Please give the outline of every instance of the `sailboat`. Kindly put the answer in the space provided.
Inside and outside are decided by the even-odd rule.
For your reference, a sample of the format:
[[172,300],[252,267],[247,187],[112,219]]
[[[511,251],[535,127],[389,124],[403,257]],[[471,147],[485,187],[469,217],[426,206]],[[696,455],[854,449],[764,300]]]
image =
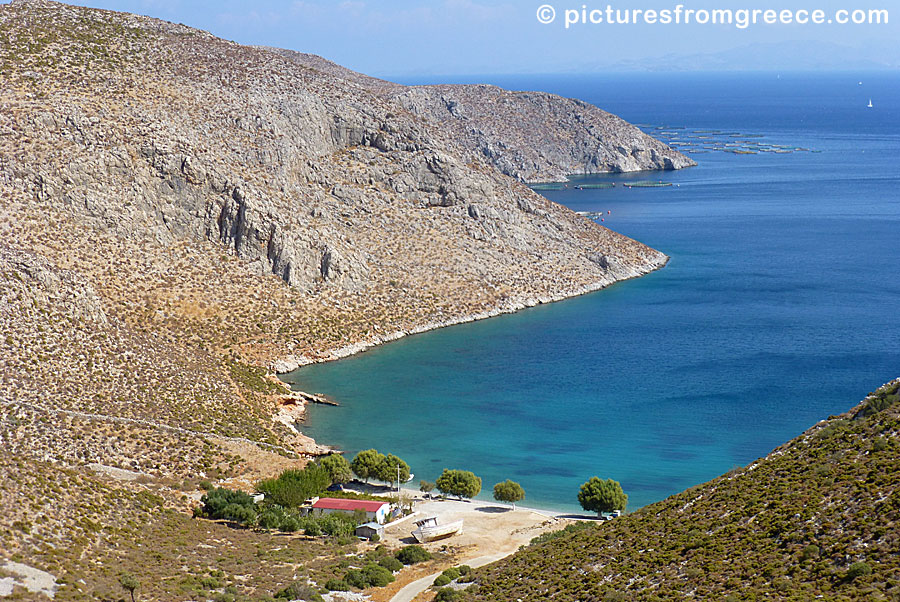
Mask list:
[[869,108],[873,108],[873,104],[871,99],[870,97],[867,107]]

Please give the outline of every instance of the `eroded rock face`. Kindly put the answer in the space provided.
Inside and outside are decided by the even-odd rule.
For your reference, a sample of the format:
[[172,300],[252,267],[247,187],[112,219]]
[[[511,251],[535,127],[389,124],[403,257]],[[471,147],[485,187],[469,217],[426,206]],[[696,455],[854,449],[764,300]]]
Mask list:
[[393,90],[390,96],[413,113],[449,127],[455,135],[505,174],[526,182],[565,180],[567,175],[669,169],[677,169],[694,165],[693,161],[619,118],[587,103],[542,92],[513,92],[486,85],[441,85]]
[[457,141],[480,160],[485,160],[505,174],[525,182],[565,180],[568,175],[653,170],[671,170],[694,166],[695,162],[618,117],[585,102],[542,92],[515,92],[488,85],[438,85],[407,87],[356,73],[314,55],[272,49],[292,60],[399,103],[404,109],[437,125],[448,128]]
[[51,303],[64,309],[71,319],[94,323],[99,326],[105,326],[108,320],[99,297],[93,287],[76,274],[59,268],[40,255],[19,250],[0,247],[0,272],[4,285],[0,300],[0,310],[11,317],[19,313],[21,305],[28,305],[36,311],[46,307]]
[[[27,60],[28,67],[12,71],[0,105],[3,153],[0,182],[123,238],[150,238],[162,245],[193,239],[215,241],[260,274],[274,274],[299,290],[339,289],[358,292],[402,277],[410,284],[443,295],[447,288],[482,290],[485,282],[526,299],[611,281],[659,264],[660,254],[585,220],[533,193],[514,180],[559,179],[572,172],[681,167],[691,162],[626,123],[587,104],[540,93],[514,93],[487,86],[403,87],[358,75],[310,55],[236,45],[203,32],[143,17],[42,2],[0,6],[0,27],[11,36],[35,37],[34,23],[53,33],[35,42],[52,61]],[[597,253],[617,259],[602,265],[588,257]],[[85,50],[85,40],[105,50]]]

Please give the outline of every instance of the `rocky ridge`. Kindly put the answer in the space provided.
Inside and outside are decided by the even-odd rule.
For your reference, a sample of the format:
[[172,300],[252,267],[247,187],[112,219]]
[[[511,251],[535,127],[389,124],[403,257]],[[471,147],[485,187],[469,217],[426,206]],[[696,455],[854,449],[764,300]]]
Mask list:
[[696,165],[694,161],[618,117],[585,102],[544,92],[526,91],[508,91],[492,85],[443,85],[403,86],[354,72],[318,56],[286,50],[274,50],[295,62],[316,69],[394,101],[413,114],[448,129],[476,159],[486,161],[503,173],[524,182],[564,181],[571,175],[679,169]]

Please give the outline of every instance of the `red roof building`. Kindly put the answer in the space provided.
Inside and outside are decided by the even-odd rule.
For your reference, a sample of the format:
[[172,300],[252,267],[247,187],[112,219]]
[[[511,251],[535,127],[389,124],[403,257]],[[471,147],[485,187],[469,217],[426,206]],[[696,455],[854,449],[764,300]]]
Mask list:
[[376,512],[389,503],[380,501],[367,500],[330,498],[321,498],[313,504],[313,508],[318,509],[326,509],[350,512],[361,510],[368,512]]
[[313,512],[321,514],[327,514],[335,512],[346,512],[350,513],[358,511],[362,511],[366,513],[367,519],[376,521],[382,525],[385,521],[391,505],[387,502],[371,500],[344,499],[334,498],[320,498],[313,503],[312,508]]

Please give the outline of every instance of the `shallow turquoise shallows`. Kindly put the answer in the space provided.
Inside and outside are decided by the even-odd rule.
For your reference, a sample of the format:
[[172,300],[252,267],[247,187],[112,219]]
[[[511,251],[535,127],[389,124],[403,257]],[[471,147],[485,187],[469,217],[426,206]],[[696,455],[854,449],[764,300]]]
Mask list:
[[650,127],[663,126],[765,136],[746,139],[819,151],[738,155],[716,151],[695,155],[701,166],[678,172],[588,178],[588,182],[660,179],[678,185],[666,188],[546,191],[550,199],[582,211],[609,211],[603,224],[666,252],[673,259],[664,270],[586,296],[477,323],[458,326],[405,339],[346,360],[304,368],[285,377],[300,389],[332,395],[341,407],[312,406],[304,430],[319,441],[353,453],[371,446],[406,458],[417,478],[434,479],[444,467],[470,469],[483,478],[485,496],[495,483],[510,477],[524,485],[527,505],[577,511],[577,487],[593,475],[620,480],[633,509],[712,478],[737,465],[746,465],[830,414],[845,411],[869,391],[900,373],[900,78],[894,75],[854,73],[825,75],[662,75],[496,79],[492,83],[519,89],[541,89],[579,97]]

